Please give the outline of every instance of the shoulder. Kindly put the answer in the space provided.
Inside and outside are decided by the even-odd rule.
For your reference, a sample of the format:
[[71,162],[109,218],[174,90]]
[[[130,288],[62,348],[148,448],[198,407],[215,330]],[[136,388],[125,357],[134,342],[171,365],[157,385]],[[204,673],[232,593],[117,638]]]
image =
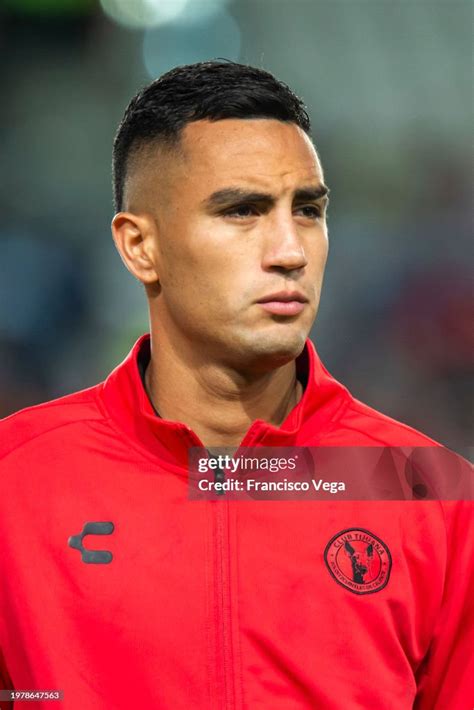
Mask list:
[[99,405],[98,393],[103,384],[101,383],[92,387],[82,390],[36,405],[22,409],[0,420],[0,461],[9,454],[21,448],[29,442],[39,439],[47,434],[56,432],[58,437],[62,437],[66,427],[75,424],[105,418]]

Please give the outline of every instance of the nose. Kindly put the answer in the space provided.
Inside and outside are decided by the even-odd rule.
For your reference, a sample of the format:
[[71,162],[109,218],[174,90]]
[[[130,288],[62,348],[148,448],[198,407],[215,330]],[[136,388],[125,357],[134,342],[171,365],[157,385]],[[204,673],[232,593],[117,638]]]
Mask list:
[[262,267],[266,270],[276,270],[288,272],[300,270],[308,264],[302,240],[292,215],[288,216],[284,216],[280,214],[268,224],[268,232],[266,235],[264,252],[262,262]]

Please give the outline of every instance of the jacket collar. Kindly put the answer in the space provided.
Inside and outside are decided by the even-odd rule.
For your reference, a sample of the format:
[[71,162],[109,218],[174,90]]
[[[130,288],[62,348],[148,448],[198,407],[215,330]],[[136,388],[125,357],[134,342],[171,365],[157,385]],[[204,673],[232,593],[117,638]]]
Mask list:
[[[125,359],[110,374],[102,385],[99,394],[108,413],[122,432],[150,454],[157,457],[169,465],[188,469],[188,448],[204,446],[196,434],[185,424],[160,418],[155,412],[143,385],[138,364],[139,353],[150,352],[150,334],[146,333],[139,338]],[[306,382],[306,387],[300,400],[279,428],[261,420],[253,421],[240,446],[293,446],[314,445],[319,436],[326,430],[350,398],[348,391],[329,374],[320,361],[312,342],[308,338],[303,351],[296,361],[298,378]]]

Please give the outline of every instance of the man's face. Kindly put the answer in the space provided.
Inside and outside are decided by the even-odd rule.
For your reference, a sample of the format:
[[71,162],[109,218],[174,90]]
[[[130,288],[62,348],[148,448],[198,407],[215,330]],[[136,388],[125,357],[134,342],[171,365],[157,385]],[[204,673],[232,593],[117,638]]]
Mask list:
[[228,364],[268,368],[289,362],[301,352],[317,311],[328,249],[327,229],[325,215],[326,201],[322,170],[311,140],[295,125],[267,119],[250,120],[228,119],[215,122],[199,121],[187,125],[182,135],[183,156],[177,155],[176,163],[166,171],[166,189],[151,207],[156,226],[156,262],[160,285],[159,295],[151,300],[152,318],[158,330],[167,327],[170,338],[174,332],[180,339]]

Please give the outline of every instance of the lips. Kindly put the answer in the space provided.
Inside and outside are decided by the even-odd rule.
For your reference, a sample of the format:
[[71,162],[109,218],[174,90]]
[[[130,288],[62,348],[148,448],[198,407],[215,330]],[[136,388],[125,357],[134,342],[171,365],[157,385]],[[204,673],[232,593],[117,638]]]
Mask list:
[[258,303],[279,302],[295,302],[305,303],[309,300],[300,293],[295,291],[291,292],[282,291],[264,297],[258,300]]
[[298,315],[305,307],[308,302],[308,299],[298,292],[281,292],[271,294],[258,300],[257,303],[261,305],[264,310],[275,315],[290,316]]

